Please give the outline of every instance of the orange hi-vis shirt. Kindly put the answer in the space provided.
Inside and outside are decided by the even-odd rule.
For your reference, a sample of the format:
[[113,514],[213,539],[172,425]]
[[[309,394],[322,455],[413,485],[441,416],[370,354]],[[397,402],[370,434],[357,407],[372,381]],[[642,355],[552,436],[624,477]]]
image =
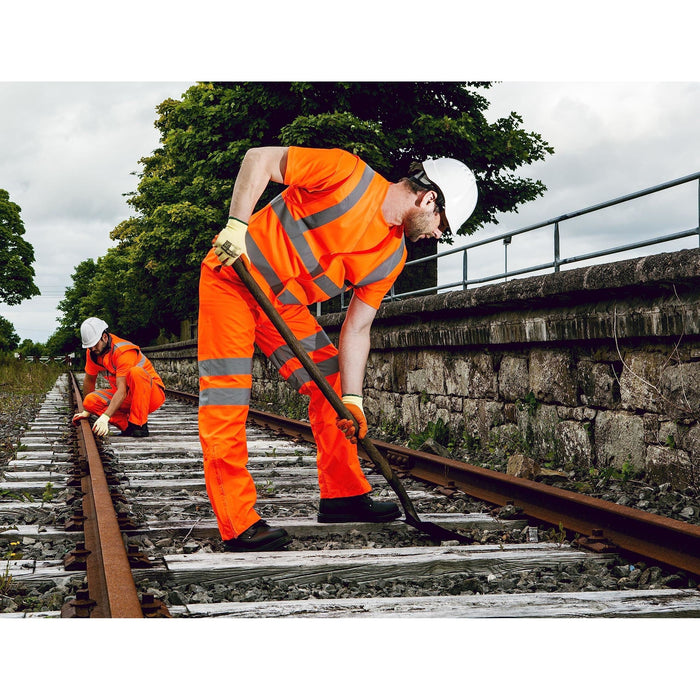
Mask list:
[[96,376],[101,373],[105,375],[112,389],[117,390],[116,378],[120,376],[126,376],[134,366],[141,366],[157,384],[164,387],[163,381],[155,370],[149,359],[143,354],[138,346],[113,334],[109,334],[111,338],[111,345],[109,350],[99,358],[99,362],[95,362],[91,356],[90,350],[87,352],[85,370],[87,374]]
[[339,149],[317,149],[289,147],[285,179],[286,189],[250,219],[246,239],[247,254],[252,264],[266,280],[282,303],[307,305],[328,299],[350,288],[365,303],[377,309],[403,268],[407,255],[402,226],[389,226],[380,209],[390,184],[356,156]]

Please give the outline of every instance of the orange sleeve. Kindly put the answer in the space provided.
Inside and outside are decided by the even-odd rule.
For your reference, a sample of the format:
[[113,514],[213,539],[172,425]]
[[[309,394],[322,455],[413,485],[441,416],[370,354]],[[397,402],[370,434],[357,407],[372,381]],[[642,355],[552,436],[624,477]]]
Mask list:
[[353,292],[361,301],[378,310],[382,301],[391,288],[401,272],[402,267],[399,267],[388,277],[379,281],[360,287],[354,289]]

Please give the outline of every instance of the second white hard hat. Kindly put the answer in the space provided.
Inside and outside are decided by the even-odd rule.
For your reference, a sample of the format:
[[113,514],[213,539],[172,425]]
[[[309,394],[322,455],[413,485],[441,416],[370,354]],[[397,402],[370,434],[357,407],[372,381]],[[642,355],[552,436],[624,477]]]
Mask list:
[[95,317],[90,317],[81,324],[81,332],[82,348],[90,348],[95,346],[108,326],[103,320]]
[[458,230],[469,218],[476,206],[478,195],[478,191],[474,174],[465,164],[454,158],[443,157],[435,159],[426,159],[422,164],[425,174],[430,181],[438,188],[444,202],[438,202],[444,206],[444,211],[451,233],[456,234]]

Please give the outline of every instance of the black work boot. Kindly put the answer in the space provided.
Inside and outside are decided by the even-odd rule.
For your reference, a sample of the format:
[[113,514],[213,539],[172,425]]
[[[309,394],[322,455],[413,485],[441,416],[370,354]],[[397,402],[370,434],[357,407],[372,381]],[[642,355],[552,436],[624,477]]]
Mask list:
[[140,426],[133,423],[129,421],[126,429],[120,433],[120,437],[133,437],[135,438],[148,437],[149,435],[148,423],[147,422]]
[[332,523],[347,522],[385,522],[397,519],[401,516],[401,512],[394,503],[374,501],[367,493],[360,496],[320,499],[318,522]]
[[222,541],[226,550],[234,552],[255,551],[265,551],[278,550],[283,548],[291,542],[291,538],[283,528],[271,528],[265,521],[261,519],[248,528],[236,538]]

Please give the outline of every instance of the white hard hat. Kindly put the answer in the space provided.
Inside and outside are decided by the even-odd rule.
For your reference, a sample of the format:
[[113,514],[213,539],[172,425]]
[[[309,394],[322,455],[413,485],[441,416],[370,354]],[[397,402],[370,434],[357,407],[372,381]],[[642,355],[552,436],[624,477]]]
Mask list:
[[103,320],[95,317],[90,317],[81,324],[81,332],[82,348],[90,348],[95,346],[108,326]]
[[454,234],[467,221],[474,210],[478,197],[476,179],[472,171],[462,162],[452,158],[445,157],[423,161],[422,166],[426,176],[439,190],[438,194],[442,196],[442,202],[439,198],[438,203],[444,206],[444,212],[450,231]]

